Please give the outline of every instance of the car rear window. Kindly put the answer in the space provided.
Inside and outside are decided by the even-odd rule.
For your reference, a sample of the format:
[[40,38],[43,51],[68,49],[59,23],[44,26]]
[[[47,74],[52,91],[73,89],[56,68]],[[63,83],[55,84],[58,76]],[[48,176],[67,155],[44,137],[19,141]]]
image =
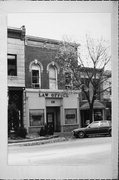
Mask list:
[[108,121],[106,122],[101,122],[100,126],[110,126],[109,122]]

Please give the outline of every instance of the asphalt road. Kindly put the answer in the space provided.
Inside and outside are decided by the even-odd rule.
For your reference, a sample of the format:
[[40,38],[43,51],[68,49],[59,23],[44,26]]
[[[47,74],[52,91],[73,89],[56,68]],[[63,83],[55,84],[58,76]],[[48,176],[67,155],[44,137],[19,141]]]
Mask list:
[[[33,146],[21,146],[23,147],[15,146],[9,146],[8,149],[8,164],[11,165],[43,165],[41,166],[48,165],[54,165],[58,167],[61,166],[61,168],[65,168],[66,166],[75,168],[74,174],[77,179],[76,175],[81,178],[111,178],[111,147],[111,137],[95,137],[97,138],[76,139],[69,140],[69,141],[50,144],[41,145]],[[69,174],[72,172],[66,172]],[[76,168],[77,170],[77,175],[76,172]]]

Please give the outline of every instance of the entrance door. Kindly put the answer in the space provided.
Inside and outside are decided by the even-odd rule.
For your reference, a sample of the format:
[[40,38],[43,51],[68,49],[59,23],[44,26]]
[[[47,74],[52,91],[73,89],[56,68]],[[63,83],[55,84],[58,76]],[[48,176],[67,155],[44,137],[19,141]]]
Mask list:
[[54,112],[48,112],[47,115],[47,125],[52,127],[54,132]]
[[46,109],[46,113],[47,125],[51,125],[53,127],[53,131],[56,132],[60,132],[61,127],[60,122],[60,107],[47,107]]

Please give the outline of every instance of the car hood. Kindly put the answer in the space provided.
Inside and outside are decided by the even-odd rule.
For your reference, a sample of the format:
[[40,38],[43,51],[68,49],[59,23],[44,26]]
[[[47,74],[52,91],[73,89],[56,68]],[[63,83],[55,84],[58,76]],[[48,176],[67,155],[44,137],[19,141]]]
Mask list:
[[73,130],[73,132],[82,131],[87,129],[87,127],[85,128],[78,128]]

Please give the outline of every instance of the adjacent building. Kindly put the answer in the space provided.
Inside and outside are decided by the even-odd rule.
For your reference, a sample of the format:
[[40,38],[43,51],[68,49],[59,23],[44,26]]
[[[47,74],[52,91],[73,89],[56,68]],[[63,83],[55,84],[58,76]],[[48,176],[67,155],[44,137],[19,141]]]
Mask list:
[[[102,82],[104,83],[101,83],[97,90],[97,95],[96,93],[95,100],[93,106],[93,110],[92,119],[93,121],[100,120],[111,120],[111,71],[109,70],[104,72],[102,78],[103,78]],[[86,97],[85,93],[81,92],[80,95],[80,109],[81,121],[81,125],[82,127],[86,126],[87,123],[90,123],[89,118],[90,120],[89,113],[89,109],[90,109],[88,101]],[[89,77],[86,76],[87,73],[84,73],[87,71],[89,74],[93,69],[91,68],[82,68],[81,73],[81,81],[84,82],[84,86],[85,85],[89,83]],[[90,94],[90,98],[92,98],[93,94],[93,90],[92,92],[93,87],[90,82],[90,85],[88,85],[89,90],[88,88]],[[97,80],[98,82],[98,76],[101,72],[100,69],[96,69],[96,77],[95,81]]]
[[[10,120],[9,126],[9,130],[13,129],[16,127],[21,126],[23,125],[24,103],[23,97],[25,86],[25,46],[25,29],[23,25],[21,28],[9,28],[8,31],[8,50],[7,54],[8,74],[8,101],[10,113],[8,113],[8,117]],[[13,119],[15,115],[17,123],[16,122],[15,124]],[[14,111],[15,110],[17,111]]]

